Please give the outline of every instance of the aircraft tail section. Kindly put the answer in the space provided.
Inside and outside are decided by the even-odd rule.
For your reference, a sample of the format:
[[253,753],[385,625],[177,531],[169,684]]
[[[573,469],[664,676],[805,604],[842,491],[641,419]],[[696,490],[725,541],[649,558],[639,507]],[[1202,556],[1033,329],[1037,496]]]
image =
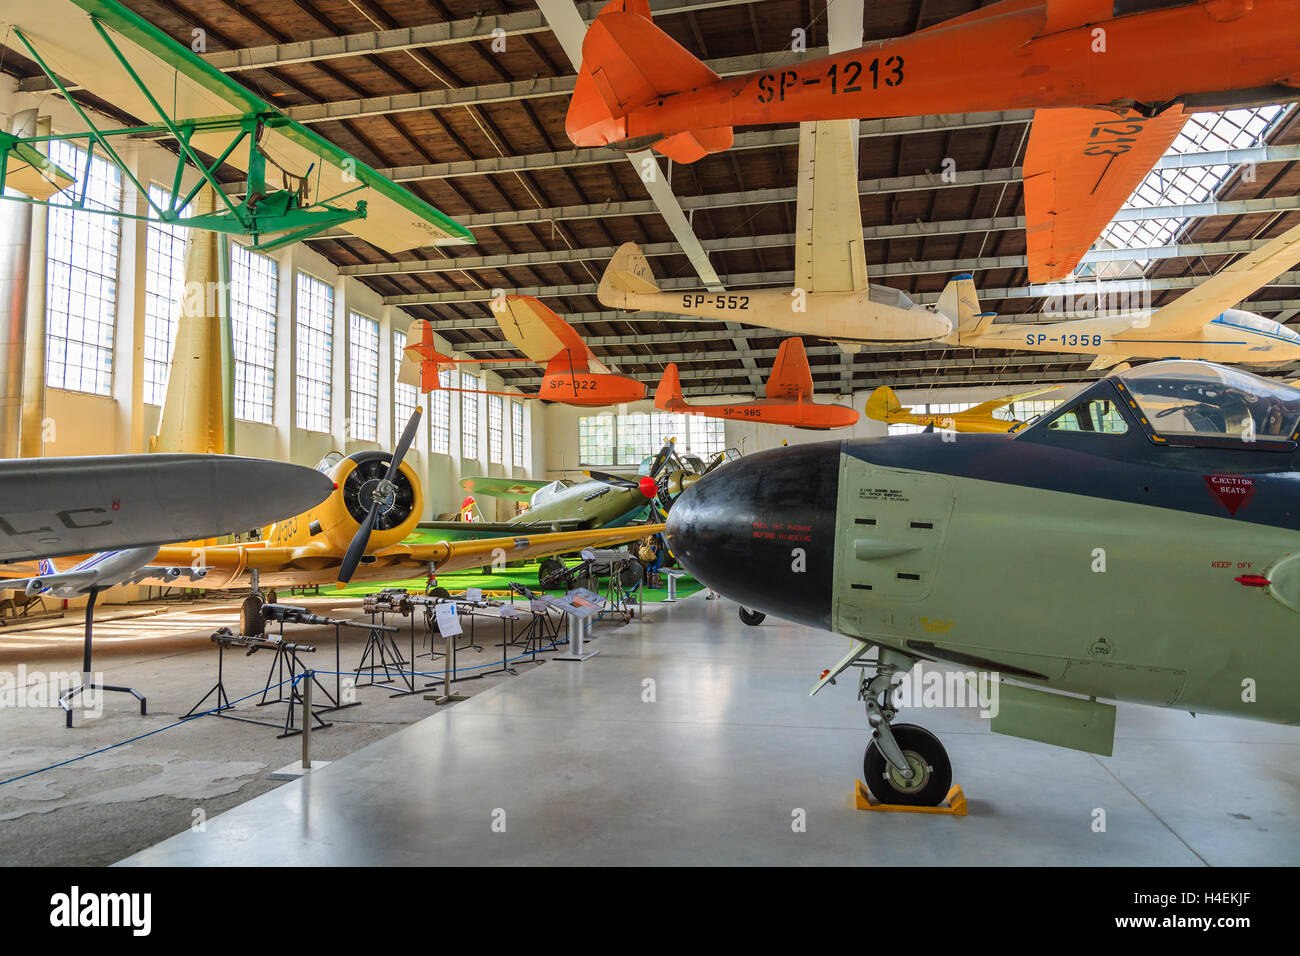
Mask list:
[[981,334],[993,318],[993,313],[981,313],[976,289],[971,275],[963,274],[955,277],[944,287],[937,304],[937,311],[952,322],[952,331],[945,341],[955,344],[963,340]]
[[660,383],[656,390],[654,398],[655,407],[663,410],[676,411],[684,409],[688,406],[682,394],[678,369],[676,363],[669,363],[665,369]]
[[566,130],[574,144],[589,146],[608,145],[631,151],[652,147],[679,162],[691,163],[708,154],[731,148],[733,135],[730,126],[688,130],[664,137],[629,138],[627,115],[663,96],[709,86],[719,81],[718,75],[653,23],[647,0],[615,0],[605,6],[587,31],[582,48],[582,61],[566,120]]
[[868,398],[865,407],[865,413],[868,418],[879,421],[887,422],[890,415],[901,411],[903,407],[893,391],[887,386],[880,386],[874,390]]
[[597,298],[606,307],[637,311],[641,308],[635,304],[635,297],[640,294],[651,294],[659,292],[659,287],[646,257],[636,243],[628,242],[619,247],[609,262],[598,286]]

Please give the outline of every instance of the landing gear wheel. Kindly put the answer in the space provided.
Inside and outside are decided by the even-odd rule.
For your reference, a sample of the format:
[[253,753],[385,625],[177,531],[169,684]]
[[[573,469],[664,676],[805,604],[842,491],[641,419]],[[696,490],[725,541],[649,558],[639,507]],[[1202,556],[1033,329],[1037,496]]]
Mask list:
[[890,727],[893,735],[914,773],[913,780],[904,780],[881,754],[874,739],[867,747],[864,758],[864,780],[873,797],[881,803],[914,806],[939,806],[951,788],[952,773],[950,761],[942,744],[933,734],[920,726],[908,724],[897,724]]
[[540,565],[538,573],[539,584],[544,590],[548,585],[548,580],[552,578],[555,574],[563,572],[567,567],[564,561],[558,557],[552,556],[543,560]]
[[271,604],[279,604],[277,592],[272,588],[268,593],[266,600],[266,603]]
[[241,605],[240,613],[239,634],[247,636],[262,636],[265,632],[265,620],[263,612],[264,601],[260,595],[254,594],[245,598]]
[[766,616],[764,612],[753,611],[742,606],[738,609],[739,616],[743,623],[750,626],[756,626],[760,624],[764,621]]
[[451,595],[448,589],[439,586],[434,588],[430,593],[430,596],[451,600]]

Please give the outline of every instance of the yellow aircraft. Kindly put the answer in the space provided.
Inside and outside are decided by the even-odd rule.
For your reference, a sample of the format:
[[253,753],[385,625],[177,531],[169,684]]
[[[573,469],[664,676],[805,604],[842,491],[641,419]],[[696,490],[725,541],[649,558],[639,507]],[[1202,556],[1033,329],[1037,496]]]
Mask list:
[[[361,451],[345,457],[334,451],[316,466],[332,480],[336,490],[320,504],[306,512],[265,527],[259,541],[218,545],[182,544],[160,548],[154,564],[206,568],[199,586],[208,589],[224,589],[252,583],[256,571],[256,586],[312,585],[353,580],[390,580],[472,568],[499,562],[514,562],[593,547],[613,546],[664,530],[662,524],[427,543],[402,543],[416,528],[424,508],[423,488],[414,470],[403,461],[423,410],[416,408],[393,455],[383,451]],[[143,585],[168,586],[168,581],[146,577],[137,580]]]
[[993,433],[1008,432],[1020,425],[1021,421],[995,417],[993,413],[999,409],[1016,402],[1057,390],[1062,386],[1045,387],[985,402],[960,411],[948,413],[920,414],[914,413],[900,403],[894,392],[888,386],[879,386],[868,398],[864,411],[868,418],[890,424],[907,424],[973,433]]

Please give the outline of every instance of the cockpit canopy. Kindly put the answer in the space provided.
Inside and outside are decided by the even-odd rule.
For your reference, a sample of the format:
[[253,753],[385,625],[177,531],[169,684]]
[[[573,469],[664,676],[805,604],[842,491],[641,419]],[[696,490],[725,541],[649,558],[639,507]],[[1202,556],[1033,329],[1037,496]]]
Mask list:
[[1119,380],[1127,390],[1156,435],[1172,440],[1203,439],[1234,439],[1244,442],[1294,440],[1300,420],[1300,389],[1236,369],[1201,361],[1167,360],[1144,365],[1119,375]]
[[547,484],[536,490],[530,498],[530,508],[535,508],[549,501],[566,489],[571,486],[572,482],[566,479],[558,479]]

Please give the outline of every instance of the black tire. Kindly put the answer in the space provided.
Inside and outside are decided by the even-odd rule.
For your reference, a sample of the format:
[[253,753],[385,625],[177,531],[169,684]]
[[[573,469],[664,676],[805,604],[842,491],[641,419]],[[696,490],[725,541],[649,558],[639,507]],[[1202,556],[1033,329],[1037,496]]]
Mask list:
[[873,797],[881,803],[914,806],[938,806],[943,802],[951,787],[952,775],[951,764],[945,749],[939,739],[923,727],[909,724],[891,724],[894,738],[910,763],[922,773],[911,783],[900,780],[880,752],[874,736],[864,755],[864,780]]
[[239,634],[247,636],[260,636],[264,634],[266,624],[263,612],[264,601],[259,595],[250,595],[242,601],[240,612]]
[[279,604],[277,592],[273,589],[268,592],[266,599],[266,603],[271,604]]
[[558,572],[563,572],[567,567],[565,563],[561,558],[554,556],[550,556],[543,560],[539,567],[538,575],[539,585],[544,589],[548,587],[548,579]]
[[446,599],[450,599],[451,595],[448,589],[439,586],[434,588],[430,594],[431,596]]
[[738,610],[739,616],[743,623],[749,626],[759,626],[765,619],[766,615],[762,612],[750,610],[742,606]]

